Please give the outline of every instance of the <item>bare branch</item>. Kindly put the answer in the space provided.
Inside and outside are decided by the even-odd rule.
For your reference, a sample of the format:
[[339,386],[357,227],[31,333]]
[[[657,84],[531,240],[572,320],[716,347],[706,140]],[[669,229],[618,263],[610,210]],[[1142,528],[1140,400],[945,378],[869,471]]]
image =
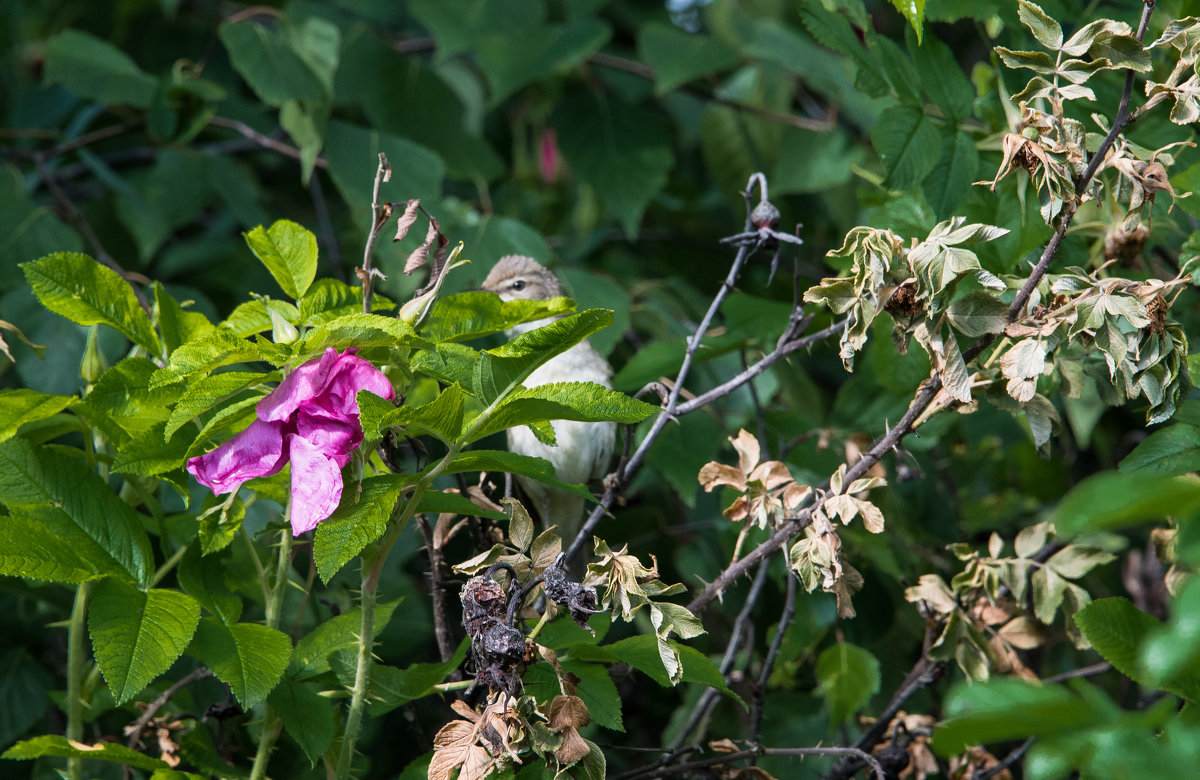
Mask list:
[[363,285],[363,313],[370,313],[372,305],[374,276],[379,273],[373,266],[372,253],[379,234],[390,215],[390,208],[385,208],[379,203],[381,184],[390,179],[391,169],[385,154],[381,151],[373,186],[371,210],[371,228],[365,245],[362,265],[358,272]]

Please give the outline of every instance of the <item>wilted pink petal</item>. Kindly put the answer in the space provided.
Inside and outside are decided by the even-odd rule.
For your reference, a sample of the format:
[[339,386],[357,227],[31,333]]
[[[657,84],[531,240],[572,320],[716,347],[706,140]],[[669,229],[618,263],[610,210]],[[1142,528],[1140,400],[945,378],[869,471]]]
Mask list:
[[297,412],[296,425],[296,437],[303,439],[336,462],[340,468],[348,462],[353,451],[361,443],[363,438],[360,425],[356,421],[342,418],[332,418],[319,413],[309,407],[304,407]]
[[283,455],[283,423],[255,420],[250,426],[233,438],[207,454],[189,459],[187,463],[188,471],[217,495],[228,493],[249,479],[276,473],[286,464]]
[[314,399],[324,407],[343,415],[358,415],[357,393],[362,389],[388,400],[393,400],[395,392],[388,378],[368,361],[348,351],[338,362],[320,398]]
[[311,442],[298,436],[291,436],[289,442],[289,450],[291,465],[291,486],[290,519],[294,535],[299,535],[314,528],[318,523],[331,515],[337,507],[341,497],[343,486],[340,466]]

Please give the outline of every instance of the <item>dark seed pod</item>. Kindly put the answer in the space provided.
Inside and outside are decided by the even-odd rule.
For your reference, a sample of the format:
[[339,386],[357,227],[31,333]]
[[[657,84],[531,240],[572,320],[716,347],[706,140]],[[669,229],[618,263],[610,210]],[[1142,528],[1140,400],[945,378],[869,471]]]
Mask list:
[[778,209],[768,201],[763,200],[751,211],[750,218],[752,226],[756,229],[766,228],[772,230],[776,229],[780,220],[780,213]]

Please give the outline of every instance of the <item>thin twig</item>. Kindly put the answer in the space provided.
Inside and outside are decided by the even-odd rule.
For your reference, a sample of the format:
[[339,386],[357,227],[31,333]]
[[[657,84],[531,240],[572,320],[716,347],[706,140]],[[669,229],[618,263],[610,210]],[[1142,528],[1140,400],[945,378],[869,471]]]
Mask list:
[[785,602],[777,628],[763,663],[752,694],[749,732],[748,730],[750,744],[757,744],[761,731],[766,689],[786,632],[794,615],[798,578],[790,574],[787,579]]
[[188,685],[198,680],[211,676],[212,672],[207,667],[201,666],[179,680],[164,691],[161,695],[151,702],[136,721],[125,729],[129,736],[127,747],[131,750],[135,749],[146,726],[155,716],[162,707],[166,705],[175,694]]
[[434,535],[427,518],[424,514],[416,514],[415,519],[424,541],[429,560],[429,569],[428,576],[431,595],[435,634],[441,661],[445,662],[454,656],[455,647],[451,635],[448,612],[444,590],[440,584],[443,559],[441,548],[435,542]]
[[1065,672],[1046,678],[1042,682],[1045,684],[1054,684],[1063,682],[1072,679],[1094,676],[1105,673],[1113,668],[1109,662],[1105,661],[1077,669]]
[[985,780],[994,776],[1006,770],[1018,761],[1029,749],[1035,742],[1035,737],[1030,737],[1018,747],[1012,751],[1001,761],[995,765],[985,770],[973,773],[972,780]]
[[[244,137],[263,147],[300,161],[302,153],[299,149],[263,134],[241,121],[219,116],[215,116],[210,121],[211,125],[235,131]],[[328,168],[328,162],[324,157],[318,156],[315,160],[315,167],[323,169]]]
[[379,201],[381,184],[390,179],[391,169],[385,154],[380,151],[377,170],[374,181],[371,208],[371,228],[365,245],[363,260],[361,268],[361,280],[363,284],[363,313],[370,313],[372,304],[373,292],[373,278],[377,271],[373,267],[373,261],[372,257],[374,246],[381,230],[387,220],[387,216],[383,212]]

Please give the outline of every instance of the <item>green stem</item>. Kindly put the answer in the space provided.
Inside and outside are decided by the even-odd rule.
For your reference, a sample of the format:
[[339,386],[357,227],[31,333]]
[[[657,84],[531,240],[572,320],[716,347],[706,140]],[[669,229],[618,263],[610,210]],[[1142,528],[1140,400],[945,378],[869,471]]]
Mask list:
[[[292,539],[290,528],[284,528],[281,532],[274,578],[266,603],[266,623],[268,627],[277,629],[282,621],[283,599],[290,571],[290,555]],[[262,729],[250,776],[252,780],[265,780],[271,752],[282,728],[282,722],[276,715],[271,704],[265,704]],[[264,579],[264,590],[267,585]]]
[[[91,581],[79,583],[68,629],[68,672],[67,693],[68,709],[67,738],[79,742],[83,735],[83,713],[82,686],[86,656],[85,646],[87,605],[92,585]],[[82,780],[83,776],[82,759],[72,757],[69,761],[69,780]]]
[[151,588],[157,586],[166,575],[175,567],[188,551],[190,545],[184,545],[175,550],[174,552],[153,575],[150,585]]

